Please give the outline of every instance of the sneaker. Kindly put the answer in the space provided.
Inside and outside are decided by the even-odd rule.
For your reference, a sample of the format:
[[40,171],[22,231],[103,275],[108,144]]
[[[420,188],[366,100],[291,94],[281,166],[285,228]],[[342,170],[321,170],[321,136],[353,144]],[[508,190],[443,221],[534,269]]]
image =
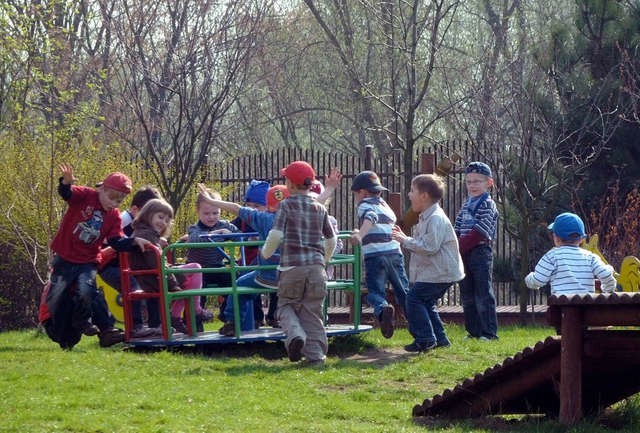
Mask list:
[[132,332],[132,337],[137,338],[144,338],[149,337],[155,335],[155,328],[149,328],[148,326],[144,325],[137,325]]
[[305,360],[304,363],[305,366],[314,367],[324,366],[326,361],[325,359],[317,359],[313,360]]
[[294,337],[290,342],[288,348],[287,348],[289,360],[292,362],[296,362],[301,360],[302,356],[302,349],[305,343],[302,337]]
[[235,336],[235,327],[234,322],[226,322],[218,331],[220,335],[226,336],[228,337]]
[[111,328],[104,331],[101,331],[99,335],[99,345],[102,347],[109,347],[116,344],[120,343],[124,341],[124,333],[122,330],[115,328]]
[[87,336],[94,336],[99,334],[100,332],[99,328],[89,322],[88,321],[82,329],[82,334],[86,335]]
[[444,348],[452,346],[449,340],[442,340],[444,341],[439,341],[436,343],[436,347],[440,348]]
[[274,318],[267,318],[267,325],[273,328],[280,328],[280,325],[278,320]]
[[493,337],[480,336],[478,339],[480,341],[486,342],[498,340],[498,338],[497,336]]
[[380,326],[383,337],[388,339],[392,337],[394,332],[394,321],[395,311],[393,305],[386,305],[382,310],[380,320]]
[[204,327],[203,322],[204,324],[204,318],[202,314],[198,314],[197,316],[196,314],[196,331],[199,332],[204,332]]
[[208,322],[213,320],[214,316],[215,315],[207,310],[203,310],[201,314],[203,322]]
[[189,333],[184,322],[183,322],[182,318],[178,317],[171,317],[171,320],[172,326],[176,331],[177,332],[185,334]]
[[[156,337],[163,337],[163,329],[161,325],[158,326],[149,328],[152,332],[151,336]],[[176,330],[172,325],[172,333],[174,333],[177,331]]]
[[408,352],[419,353],[425,352],[429,351],[433,349],[437,346],[437,343],[418,343],[414,341],[414,342],[408,345],[404,346],[404,350]]

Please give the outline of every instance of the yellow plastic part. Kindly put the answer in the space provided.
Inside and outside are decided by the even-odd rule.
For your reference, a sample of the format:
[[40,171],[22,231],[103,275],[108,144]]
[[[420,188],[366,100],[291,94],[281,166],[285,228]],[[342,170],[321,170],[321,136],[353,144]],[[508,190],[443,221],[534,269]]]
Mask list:
[[122,302],[121,295],[117,290],[108,284],[98,275],[96,277],[96,282],[97,288],[103,292],[108,307],[111,313],[118,322],[124,323],[124,314]]

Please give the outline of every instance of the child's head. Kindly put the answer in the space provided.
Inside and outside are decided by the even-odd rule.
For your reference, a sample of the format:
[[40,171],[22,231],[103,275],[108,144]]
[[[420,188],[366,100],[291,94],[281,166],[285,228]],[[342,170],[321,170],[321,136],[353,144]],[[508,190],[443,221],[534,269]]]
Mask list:
[[96,185],[98,191],[100,204],[104,209],[108,211],[119,207],[122,202],[131,191],[132,187],[132,182],[125,174],[118,172],[112,172],[102,182]]
[[468,164],[465,170],[465,182],[469,196],[474,197],[480,196],[489,190],[494,184],[490,167],[486,163],[476,161]]
[[162,198],[160,193],[157,188],[150,185],[145,185],[136,191],[132,198],[130,206],[129,211],[134,218],[137,214],[148,201],[152,199],[158,198]]
[[[196,201],[196,209],[199,220],[201,223],[208,227],[213,227],[220,221],[220,208],[217,207],[211,204],[207,201],[202,193],[198,193]],[[216,200],[221,200],[221,195],[216,191],[207,189],[210,197]]]
[[378,176],[375,172],[367,170],[361,172],[355,177],[351,187],[351,190],[355,193],[357,198],[360,199],[370,196],[379,196],[381,192],[387,190],[382,184]]
[[148,201],[137,214],[132,224],[135,229],[141,222],[151,227],[161,236],[168,237],[171,227],[171,222],[173,218],[174,212],[172,207],[169,203],[162,199],[155,198]]
[[290,196],[290,193],[285,185],[275,185],[269,189],[266,196],[267,206],[267,210],[270,212],[276,212],[279,205],[282,201]]
[[417,213],[420,213],[428,208],[435,203],[440,201],[444,194],[444,182],[439,176],[431,174],[421,174],[416,176],[412,179],[411,188],[408,195],[411,203],[411,209]]
[[285,177],[287,182],[287,187],[292,194],[298,191],[308,191],[315,180],[315,172],[312,166],[308,163],[304,161],[294,161],[281,170],[281,175]]
[[244,206],[250,207],[262,210],[267,206],[267,193],[270,187],[269,182],[252,179],[250,183],[245,194]]
[[565,212],[558,215],[552,223],[547,228],[552,231],[554,238],[554,243],[557,245],[579,245],[586,236],[583,220],[578,215],[569,212]]

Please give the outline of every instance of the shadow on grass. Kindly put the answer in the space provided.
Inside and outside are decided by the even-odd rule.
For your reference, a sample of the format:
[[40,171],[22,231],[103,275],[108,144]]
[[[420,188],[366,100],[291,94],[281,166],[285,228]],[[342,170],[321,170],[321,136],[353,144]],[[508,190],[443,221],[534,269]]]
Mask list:
[[448,420],[443,418],[425,417],[414,418],[414,423],[431,431],[443,430],[448,431],[477,431],[475,430],[498,432],[526,433],[533,432],[557,433],[570,431],[586,433],[608,431],[637,431],[639,407],[637,401],[624,402],[620,407],[614,409],[608,408],[597,414],[585,417],[581,422],[570,427],[559,423],[557,417],[542,414],[490,416],[456,420]]
[[[287,355],[283,341],[273,342],[258,341],[254,342],[221,344],[222,343],[171,347],[166,348],[156,347],[133,347],[125,349],[139,353],[151,353],[161,351],[166,351],[188,355],[202,356],[219,359],[226,358],[234,358],[238,359],[259,357],[267,361],[287,361]],[[398,349],[381,349],[357,335],[332,337],[329,342],[328,364],[332,364],[334,359],[338,360],[338,365],[348,365],[352,363],[369,368],[382,368],[395,362],[404,361],[415,355],[410,354]],[[296,367],[305,363],[292,363],[291,367]],[[255,368],[271,368],[268,364]]]

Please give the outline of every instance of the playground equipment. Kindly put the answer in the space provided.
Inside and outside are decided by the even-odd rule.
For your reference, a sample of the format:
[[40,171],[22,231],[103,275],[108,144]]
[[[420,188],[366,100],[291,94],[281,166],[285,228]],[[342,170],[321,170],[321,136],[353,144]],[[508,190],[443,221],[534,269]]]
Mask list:
[[547,316],[549,323],[557,329],[559,334],[524,350],[496,365],[474,376],[413,408],[413,417],[432,416],[452,419],[507,414],[545,414],[558,417],[562,424],[573,424],[586,414],[592,415],[607,407],[640,391],[640,377],[637,373],[640,357],[640,293],[617,293],[607,294],[549,296]]
[[[276,265],[257,265],[245,264],[243,260],[235,260],[237,256],[243,257],[241,252],[244,247],[261,246],[265,241],[243,241],[219,241],[192,243],[174,243],[161,251],[154,247],[150,247],[155,251],[158,265],[156,269],[142,270],[132,270],[129,265],[128,253],[120,253],[122,291],[121,295],[125,328],[125,342],[134,346],[162,346],[275,340],[282,340],[287,337],[280,328],[264,327],[250,331],[240,331],[240,308],[239,295],[254,295],[276,291],[265,287],[238,286],[237,279],[242,274],[259,269],[275,269]],[[327,290],[347,291],[354,300],[354,316],[351,324],[332,324],[327,322],[327,300],[324,307],[325,327],[328,337],[355,334],[371,330],[372,326],[360,324],[360,310],[361,253],[360,245],[351,246],[351,253],[334,255],[329,264],[335,268],[335,275],[345,276],[327,281]],[[194,296],[231,296],[233,300],[234,312],[235,335],[230,337],[220,335],[217,331],[196,332]],[[155,298],[159,300],[163,333],[161,337],[149,338],[132,338],[133,325],[132,302]],[[218,248],[224,250],[229,260],[224,267],[214,268],[186,269],[168,266],[167,257],[178,257],[187,250],[193,248]],[[228,287],[213,286],[174,292],[168,292],[167,278],[171,274],[196,273],[229,273],[232,284]],[[180,299],[186,300],[185,313],[185,322],[189,334],[174,333],[171,324],[170,308],[172,302]],[[159,280],[160,292],[131,291],[129,286],[130,276],[155,275]],[[349,233],[341,233],[339,237],[347,240]]]
[[[614,276],[616,279],[619,291],[628,292],[636,292],[640,291],[640,260],[634,256],[627,256],[623,258],[620,268],[620,272],[615,272]],[[599,249],[598,242],[598,235],[594,234],[589,238],[587,242],[583,243],[582,247],[592,252],[600,257],[605,264],[609,264]]]

